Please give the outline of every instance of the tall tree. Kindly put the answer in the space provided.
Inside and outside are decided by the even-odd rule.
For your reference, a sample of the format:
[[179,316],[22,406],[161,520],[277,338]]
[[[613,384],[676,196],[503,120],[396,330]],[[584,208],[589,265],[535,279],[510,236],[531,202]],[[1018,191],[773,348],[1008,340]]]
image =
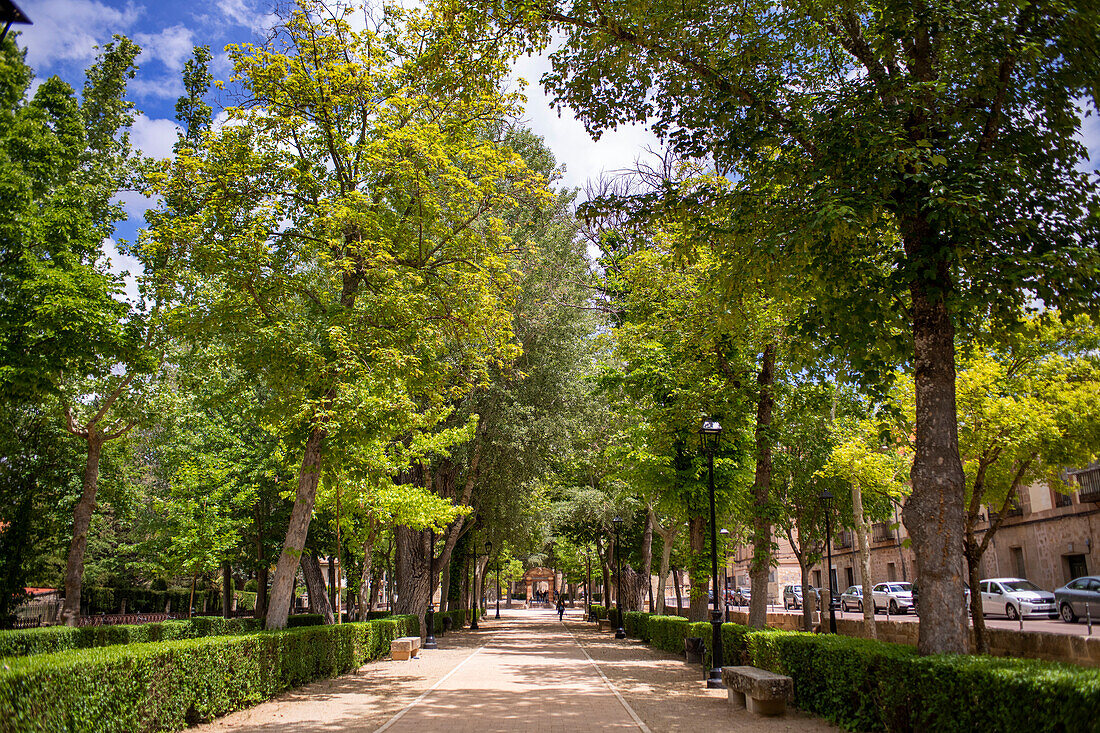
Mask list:
[[646,121],[682,155],[716,160],[750,197],[782,184],[787,204],[771,207],[772,226],[795,234],[773,252],[790,257],[820,284],[815,330],[823,326],[842,343],[859,345],[861,372],[880,375],[895,353],[908,353],[914,368],[916,415],[912,494],[903,515],[913,540],[925,614],[918,646],[923,653],[967,651],[967,632],[961,572],[965,479],[958,448],[954,379],[956,335],[987,314],[1011,323],[1034,297],[1067,313],[1096,306],[1100,183],[1082,170],[1079,103],[1095,111],[1100,102],[1100,65],[1096,34],[1100,13],[1090,0],[970,3],[942,0],[877,4],[812,0],[739,4],[629,0],[610,5],[590,0],[506,0],[496,15],[535,26],[535,37],[548,44],[554,28],[565,36],[543,81],[559,103],[573,107],[594,136],[621,123]]
[[180,292],[178,318],[195,335],[217,335],[230,345],[239,364],[264,375],[278,406],[295,421],[294,434],[302,455],[294,507],[273,583],[267,627],[284,627],[293,583],[308,530],[326,446],[359,444],[391,461],[397,474],[426,450],[415,438],[445,418],[459,372],[475,384],[489,361],[512,358],[507,306],[512,296],[507,237],[491,211],[518,191],[537,192],[541,184],[515,152],[499,143],[500,121],[512,113],[515,98],[499,91],[511,45],[486,39],[477,20],[444,4],[407,11],[390,5],[374,27],[358,31],[349,22],[350,6],[331,14],[321,3],[301,0],[263,45],[233,47],[231,55],[244,104],[229,110],[230,122],[181,152],[159,181],[166,201],[187,200],[200,205],[159,218],[149,242],[150,259],[167,263],[160,271]]

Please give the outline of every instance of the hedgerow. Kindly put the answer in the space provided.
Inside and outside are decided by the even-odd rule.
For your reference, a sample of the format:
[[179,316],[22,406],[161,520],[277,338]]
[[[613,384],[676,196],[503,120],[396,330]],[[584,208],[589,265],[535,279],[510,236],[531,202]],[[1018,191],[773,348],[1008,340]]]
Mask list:
[[416,616],[396,616],[375,621],[291,629],[283,631],[112,646],[6,659],[0,665],[0,731],[174,731],[262,701],[290,688],[321,678],[340,675],[388,652],[390,639],[419,633]]
[[[723,665],[749,664],[793,677],[795,705],[826,718],[850,731],[931,731],[955,733],[978,730],[1016,730],[1064,732],[1100,730],[1100,670],[1044,661],[971,655],[919,656],[912,646],[833,635],[759,629],[728,623],[722,625]],[[682,654],[684,637],[701,636],[707,648],[704,663],[709,666],[712,636],[709,623],[691,623],[679,617],[654,616],[633,621],[632,628],[646,629],[652,646]]]
[[[113,625],[78,627],[57,626],[13,631],[0,631],[0,657],[29,655],[125,644],[165,641],[212,636],[242,634],[263,630],[262,620],[247,618],[224,619],[220,617],[203,616],[188,619],[131,625]],[[318,614],[303,614],[288,617],[288,627],[320,625],[324,618]]]

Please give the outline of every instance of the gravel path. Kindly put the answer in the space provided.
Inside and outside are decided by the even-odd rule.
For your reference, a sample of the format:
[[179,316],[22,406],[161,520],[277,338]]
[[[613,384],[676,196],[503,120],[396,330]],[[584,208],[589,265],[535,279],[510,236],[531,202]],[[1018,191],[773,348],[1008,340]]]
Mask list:
[[580,609],[568,611],[563,625],[552,610],[501,610],[502,620],[485,619],[479,631],[453,632],[437,639],[440,648],[409,662],[375,661],[344,677],[317,682],[195,729],[201,731],[297,731],[323,733],[350,731],[405,733],[409,731],[551,733],[581,731],[637,731],[659,733],[702,729],[751,733],[813,732],[838,730],[822,720],[792,710],[783,719],[765,719],[728,707],[725,690],[706,690],[700,668],[633,640],[617,640],[582,621]]

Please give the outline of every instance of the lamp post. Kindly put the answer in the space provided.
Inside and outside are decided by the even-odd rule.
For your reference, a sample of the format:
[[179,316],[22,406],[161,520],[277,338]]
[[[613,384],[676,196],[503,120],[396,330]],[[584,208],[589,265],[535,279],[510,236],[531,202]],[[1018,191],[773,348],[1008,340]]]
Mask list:
[[832,601],[834,592],[833,581],[833,566],[831,550],[831,502],[834,497],[832,493],[826,488],[819,497],[825,507],[827,558],[827,570],[829,593],[828,601],[829,613],[830,632],[836,634],[837,630],[834,605]]
[[614,516],[613,521],[615,529],[616,580],[616,605],[619,624],[615,634],[615,639],[624,639],[626,635],[623,625],[623,617],[621,597],[621,562],[620,539],[620,528],[623,521],[620,516]]
[[707,682],[707,687],[713,689],[723,689],[724,685],[721,680],[722,654],[721,628],[722,616],[719,607],[719,593],[717,551],[717,537],[714,474],[714,456],[719,444],[722,428],[718,422],[704,418],[701,425],[700,434],[701,447],[708,459],[712,574],[714,593],[714,605],[711,622],[712,626],[712,663]]
[[30,20],[16,4],[11,0],[0,0],[0,23],[3,26],[0,30],[0,41],[2,41],[13,24],[32,24]]
[[428,607],[425,620],[426,632],[426,637],[423,646],[426,649],[437,649],[437,644],[434,634],[434,606],[435,580],[433,572],[435,539],[434,528],[430,528],[430,549],[428,561],[429,597]]

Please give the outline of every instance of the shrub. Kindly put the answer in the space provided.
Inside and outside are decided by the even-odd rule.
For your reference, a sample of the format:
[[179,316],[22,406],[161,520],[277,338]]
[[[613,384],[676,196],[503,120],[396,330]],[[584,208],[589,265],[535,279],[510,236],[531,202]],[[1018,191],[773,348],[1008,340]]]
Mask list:
[[172,731],[263,701],[288,688],[346,672],[385,652],[392,637],[418,634],[416,616],[402,616],[370,622],[293,629],[282,631],[79,650],[7,660],[0,670],[0,731]]
[[[136,625],[114,625],[79,627],[56,626],[14,631],[0,631],[0,657],[31,655],[108,646],[249,633],[253,633],[264,629],[260,619],[246,618],[225,619],[215,616],[199,616],[194,618]],[[288,626],[296,627],[323,624],[323,617],[317,613],[288,617]]]
[[629,636],[649,642],[648,622],[651,614],[643,612],[624,612],[624,630]]
[[652,646],[673,653],[680,654],[684,653],[684,639],[691,635],[688,631],[690,625],[687,619],[679,616],[667,616],[655,615],[648,619],[647,628]]
[[605,606],[598,604],[593,603],[590,607],[591,611],[596,612],[596,619],[604,619],[608,618],[608,610]]

